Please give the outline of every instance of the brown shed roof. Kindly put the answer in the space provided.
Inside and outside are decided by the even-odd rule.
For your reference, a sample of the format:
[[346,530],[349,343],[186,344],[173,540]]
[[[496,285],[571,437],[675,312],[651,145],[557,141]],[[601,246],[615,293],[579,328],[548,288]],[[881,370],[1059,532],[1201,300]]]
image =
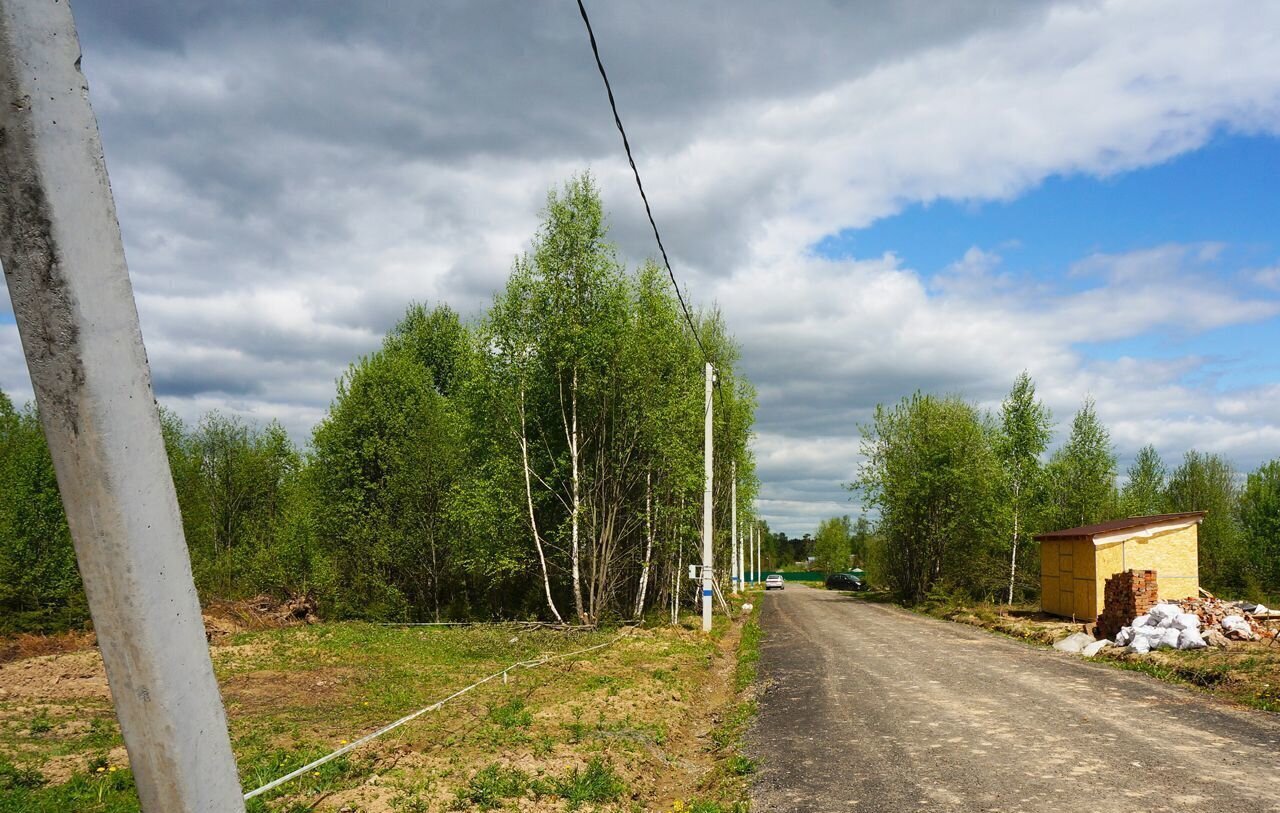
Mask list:
[[1132,529],[1136,529],[1168,522],[1193,519],[1201,519],[1207,514],[1206,510],[1127,518],[1073,528],[1053,531],[1035,536],[1036,541],[1070,538],[1091,538],[1097,535]]

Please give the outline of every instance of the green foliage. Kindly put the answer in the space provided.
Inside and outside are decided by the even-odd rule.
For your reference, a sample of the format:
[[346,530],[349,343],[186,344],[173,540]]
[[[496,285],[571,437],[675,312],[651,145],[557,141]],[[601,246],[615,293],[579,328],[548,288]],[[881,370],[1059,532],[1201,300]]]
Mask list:
[[528,728],[532,723],[533,717],[532,712],[526,708],[524,700],[517,696],[506,703],[489,708],[489,718],[503,729]]
[[[204,599],[309,593],[328,617],[392,620],[550,616],[591,622],[639,616],[656,604],[691,600],[678,571],[697,556],[701,516],[704,346],[720,380],[715,406],[716,550],[728,557],[731,471],[736,467],[739,518],[749,524],[758,486],[748,442],[754,417],[755,391],[737,372],[738,349],[717,311],[698,312],[688,326],[664,271],[653,262],[628,272],[609,243],[602,201],[590,175],[581,175],[550,194],[529,254],[517,258],[506,285],[476,325],[470,327],[448,306],[413,303],[375,351],[349,365],[304,454],[277,423],[261,427],[215,411],[191,427],[162,408],[161,423],[197,585]],[[0,473],[6,492],[0,503],[0,631],[75,627],[88,617],[49,455],[34,410],[19,411],[0,393]]]
[[[1046,494],[1044,472],[1041,460],[1050,439],[1051,412],[1036,397],[1035,385],[1025,370],[1018,376],[1011,391],[1001,406],[999,429],[995,436],[995,445],[1003,476],[1001,482],[1000,516],[1006,524],[1005,535],[1010,541],[1010,571],[1007,601],[1012,603],[1017,592],[1025,593],[1035,589],[1035,568],[1027,568],[1028,560],[1034,565],[1036,552],[1033,546],[1022,544],[1029,531],[1033,532],[1043,520]],[[1017,581],[1021,572],[1022,582]]]
[[1203,510],[1209,512],[1199,527],[1199,543],[1202,583],[1211,590],[1239,591],[1250,584],[1249,577],[1250,571],[1248,551],[1236,509],[1237,490],[1235,468],[1222,456],[1191,451],[1186,452],[1182,463],[1170,476],[1166,491],[1166,509],[1172,512]]
[[337,396],[327,418],[316,429],[313,441],[314,454],[308,473],[315,500],[312,509],[317,521],[318,545],[335,565],[335,587],[327,602],[338,616],[377,619],[418,618],[429,608],[432,617],[439,617],[442,579],[450,563],[448,542],[450,495],[460,475],[463,423],[456,407],[436,387],[434,371],[422,363],[443,340],[423,333],[453,323],[446,314],[426,319],[415,306],[378,351],[354,363],[339,383]]
[[618,774],[601,757],[592,757],[584,770],[576,767],[565,777],[553,780],[551,786],[553,792],[568,802],[567,810],[576,810],[585,802],[610,802],[621,796],[626,790],[626,784]]
[[469,781],[466,787],[458,790],[453,806],[454,809],[466,809],[474,807],[484,810],[502,809],[507,799],[517,798],[524,795],[530,789],[530,780],[528,775],[518,769],[505,767],[495,762],[479,770]]
[[957,398],[943,398],[917,393],[891,408],[877,407],[872,424],[863,428],[862,452],[866,460],[854,485],[880,513],[880,532],[884,538],[883,561],[885,581],[900,597],[909,602],[921,601],[939,581],[957,581],[988,593],[998,589],[992,546],[1000,472],[992,435],[972,406]]
[[205,594],[234,599],[264,591],[276,592],[301,591],[305,584],[290,566],[300,564],[291,557],[283,559],[277,544],[293,505],[301,496],[297,490],[302,459],[282,426],[274,422],[260,429],[237,418],[211,412],[190,432],[176,416],[162,411],[162,426],[197,585]]
[[34,735],[39,735],[47,733],[53,729],[53,722],[49,716],[47,708],[41,708],[35,712],[31,720],[28,725],[29,732]]
[[88,618],[73,549],[49,452],[35,409],[15,410],[9,398],[0,391],[0,481],[3,485],[3,496],[0,500],[0,633],[28,630],[59,630],[78,625]]
[[1280,460],[1274,460],[1264,464],[1249,475],[1239,496],[1238,515],[1251,567],[1251,578],[1266,585],[1280,584]]
[[849,516],[842,516],[821,520],[814,538],[814,568],[828,573],[844,571],[848,568],[848,562],[852,547],[853,528]]
[[1115,482],[1117,462],[1108,431],[1097,416],[1092,398],[1086,400],[1073,419],[1070,435],[1064,446],[1053,455],[1047,473],[1050,484],[1050,525],[1056,528],[1066,528],[1092,524],[1115,518],[1119,511]]
[[1166,467],[1155,448],[1149,444],[1139,449],[1127,473],[1127,481],[1122,491],[1121,498],[1122,513],[1127,516],[1147,516],[1161,513],[1165,508]]
[[19,768],[4,760],[0,760],[0,791],[20,789],[32,789],[41,787],[48,782],[39,771],[31,768]]

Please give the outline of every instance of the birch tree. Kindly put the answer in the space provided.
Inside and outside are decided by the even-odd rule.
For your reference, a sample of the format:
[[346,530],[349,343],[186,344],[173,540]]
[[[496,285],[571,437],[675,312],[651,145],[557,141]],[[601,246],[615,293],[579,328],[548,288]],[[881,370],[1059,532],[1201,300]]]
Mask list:
[[1012,604],[1014,599],[1021,536],[1025,529],[1028,511],[1039,505],[1042,496],[1043,474],[1041,458],[1047,447],[1050,436],[1050,411],[1036,398],[1035,385],[1025,370],[1018,376],[1010,393],[1002,404],[997,449],[1003,471],[1007,505],[1011,524],[1007,603]]

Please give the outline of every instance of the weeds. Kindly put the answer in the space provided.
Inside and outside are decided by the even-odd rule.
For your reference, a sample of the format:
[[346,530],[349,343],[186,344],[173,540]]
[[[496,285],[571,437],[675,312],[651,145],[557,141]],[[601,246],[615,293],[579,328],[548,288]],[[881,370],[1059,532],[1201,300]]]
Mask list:
[[504,704],[496,706],[490,706],[489,713],[489,718],[503,729],[520,729],[527,728],[532,724],[533,714],[526,708],[524,699],[516,696]]
[[503,807],[505,800],[522,796],[530,789],[530,780],[527,774],[515,768],[509,768],[493,763],[478,771],[469,781],[466,787],[458,790],[453,805],[454,809],[466,809],[470,807],[477,807],[482,810],[491,810]]
[[47,781],[39,771],[31,768],[18,768],[6,761],[0,761],[0,790],[27,789],[37,788],[45,785]]
[[40,708],[33,716],[28,726],[29,730],[32,735],[41,735],[50,732],[54,726],[46,708]]
[[611,767],[598,757],[593,757],[583,770],[576,768],[564,779],[552,780],[551,787],[555,794],[568,801],[568,810],[577,810],[584,802],[607,802],[615,800],[625,792],[627,786]]

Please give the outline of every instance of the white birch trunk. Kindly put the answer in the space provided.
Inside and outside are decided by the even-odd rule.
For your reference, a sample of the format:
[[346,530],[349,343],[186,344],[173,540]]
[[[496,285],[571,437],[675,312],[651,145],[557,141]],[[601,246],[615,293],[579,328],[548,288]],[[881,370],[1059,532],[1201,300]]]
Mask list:
[[634,617],[638,619],[642,616],[651,564],[654,539],[652,515],[651,473],[646,471],[646,550],[640,578],[640,582],[635,606]]
[[1013,514],[1013,520],[1014,524],[1013,531],[1010,575],[1008,597],[1008,604],[1012,605],[1013,601],[1016,573],[1017,555],[1019,536],[1019,510],[1017,506],[1020,489],[1016,485],[1014,490],[1015,508]]
[[580,551],[580,455],[578,429],[577,400],[578,375],[576,365],[573,369],[571,387],[571,426],[570,448],[572,471],[571,545],[572,578],[575,608],[581,624],[591,624],[583,605],[581,582]]
[[547,565],[544,550],[536,522],[536,515],[532,498],[531,473],[529,460],[525,408],[524,391],[522,387],[520,394],[520,443],[530,525],[540,564],[546,598],[549,609],[558,623],[563,623],[563,619],[556,606],[552,596]]

